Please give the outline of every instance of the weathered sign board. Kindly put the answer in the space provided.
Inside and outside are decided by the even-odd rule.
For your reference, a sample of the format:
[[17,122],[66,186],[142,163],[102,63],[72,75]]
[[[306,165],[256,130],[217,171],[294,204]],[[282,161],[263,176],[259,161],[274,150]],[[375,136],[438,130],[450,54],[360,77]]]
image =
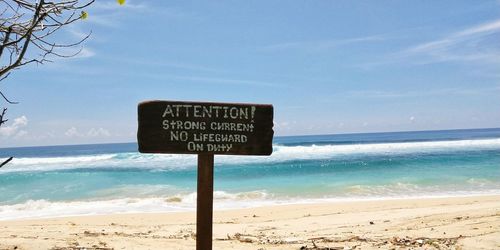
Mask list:
[[212,250],[213,192],[213,176],[214,154],[239,155],[270,155],[272,151],[273,127],[273,106],[258,104],[221,103],[199,102],[166,101],[148,101],[138,104],[138,139],[139,151],[143,153],[157,153],[198,154],[197,208],[196,249],[201,250]]
[[138,109],[138,135],[139,151],[145,153],[172,153],[195,154],[205,153],[233,155],[270,155],[272,151],[273,125],[273,105],[251,104],[225,103],[195,102],[171,101],[147,101],[139,104]]

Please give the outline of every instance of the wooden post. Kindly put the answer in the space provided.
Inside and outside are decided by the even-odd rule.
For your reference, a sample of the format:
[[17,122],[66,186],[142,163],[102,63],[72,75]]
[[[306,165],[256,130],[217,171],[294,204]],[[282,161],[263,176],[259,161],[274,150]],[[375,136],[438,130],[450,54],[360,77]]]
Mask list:
[[214,154],[208,153],[198,154],[197,188],[197,211],[196,222],[197,220],[196,229],[196,250],[212,250],[212,232],[213,210],[213,180],[214,158]]

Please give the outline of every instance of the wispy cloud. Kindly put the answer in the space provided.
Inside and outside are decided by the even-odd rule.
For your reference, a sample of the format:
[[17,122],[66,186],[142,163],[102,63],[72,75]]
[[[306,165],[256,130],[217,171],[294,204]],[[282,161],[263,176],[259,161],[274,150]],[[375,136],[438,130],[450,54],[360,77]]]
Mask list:
[[116,1],[95,1],[91,6],[91,8],[95,10],[108,11],[112,11],[121,9],[132,10],[141,10],[149,8],[146,4],[142,3],[137,4],[133,2],[129,1],[126,4],[122,5],[117,4]]
[[276,87],[281,86],[278,84],[269,82],[261,81],[249,80],[239,79],[217,78],[219,77],[208,77],[186,76],[172,76],[172,77],[177,79],[190,81],[201,82],[217,83],[222,84],[229,84],[248,85],[257,86],[272,87]]
[[168,74],[148,73],[147,74],[141,73],[134,73],[134,76],[138,76],[146,79],[148,78],[166,80],[179,80],[189,82],[206,84],[207,83],[217,85],[245,85],[249,86],[270,87],[283,87],[283,85],[278,83],[257,80],[239,79],[235,78],[219,77],[203,76],[181,75]]
[[398,91],[376,90],[368,90],[350,91],[339,94],[344,97],[361,98],[397,98],[420,97],[440,96],[459,95],[469,96],[486,95],[497,94],[500,90],[500,86],[492,86],[494,87],[474,88],[448,88],[436,89],[417,91]]
[[59,48],[57,51],[58,55],[63,55],[66,57],[61,57],[54,55],[50,55],[46,57],[54,63],[50,63],[51,67],[48,67],[48,69],[54,69],[59,70],[66,65],[67,67],[71,67],[71,66],[64,64],[66,63],[70,60],[88,58],[95,56],[96,54],[93,49],[87,46],[84,46],[80,47],[69,47]]
[[122,20],[128,16],[133,16],[129,13],[144,13],[161,15],[163,19],[170,19],[170,20],[190,18],[197,16],[193,13],[187,12],[179,8],[159,6],[157,3],[153,6],[147,4],[143,2],[137,3],[129,1],[124,5],[120,5],[113,1],[96,1],[88,8],[89,17],[84,21],[107,27],[122,27],[123,25]]
[[287,42],[268,45],[261,48],[261,50],[268,51],[294,50],[301,50],[311,52],[320,52],[326,50],[334,49],[339,47],[358,43],[375,42],[382,41],[386,39],[386,37],[379,35],[375,35],[373,36],[369,36],[352,38],[342,39],[332,39],[312,41],[307,41]]
[[74,57],[72,58],[86,58],[93,57],[95,54],[95,52],[91,49],[87,47],[85,47]]
[[86,11],[90,15],[82,22],[108,27],[120,27],[120,20],[132,12],[142,12],[152,10],[149,6],[143,3],[137,4],[132,2],[128,2],[124,5],[120,5],[114,1],[96,1],[90,5]]
[[67,28],[65,29],[72,38],[77,41],[84,39],[91,33],[88,30],[87,32],[83,31],[82,31],[80,27],[76,25],[70,25],[64,28]]
[[[480,74],[496,74],[496,69],[500,63],[500,43],[498,42],[500,38],[500,19],[499,19],[468,27],[457,31],[442,35],[437,39],[424,42],[410,46],[382,56],[379,60],[361,63],[355,66],[365,70],[372,70],[381,66],[397,64],[406,65],[422,65],[448,62],[481,64]],[[495,69],[492,73],[491,67]],[[489,68],[483,66],[490,66]]]
[[152,59],[145,60],[141,59],[133,58],[135,59],[130,59],[130,57],[125,57],[110,56],[106,57],[102,57],[103,59],[114,62],[117,62],[121,64],[140,65],[150,66],[154,67],[171,68],[186,70],[191,71],[214,72],[213,73],[217,72],[219,73],[226,72],[223,70],[203,65],[198,64],[175,61],[162,60],[160,61]]
[[500,19],[499,19],[461,30],[445,36],[439,39],[415,45],[400,52],[399,56],[403,58],[414,57],[424,57],[416,62],[423,64],[450,61],[470,61],[500,64],[500,44],[498,40],[500,37]]

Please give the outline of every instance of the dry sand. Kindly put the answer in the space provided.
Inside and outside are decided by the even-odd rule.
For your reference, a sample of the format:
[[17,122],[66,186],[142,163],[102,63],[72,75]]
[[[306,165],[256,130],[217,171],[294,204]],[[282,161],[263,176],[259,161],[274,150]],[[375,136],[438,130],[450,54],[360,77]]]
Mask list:
[[[344,202],[275,206],[214,212],[214,249],[500,249],[500,196],[478,196],[472,197]],[[195,249],[195,216],[194,212],[181,213],[109,215],[72,217],[49,219],[0,221],[0,249]]]

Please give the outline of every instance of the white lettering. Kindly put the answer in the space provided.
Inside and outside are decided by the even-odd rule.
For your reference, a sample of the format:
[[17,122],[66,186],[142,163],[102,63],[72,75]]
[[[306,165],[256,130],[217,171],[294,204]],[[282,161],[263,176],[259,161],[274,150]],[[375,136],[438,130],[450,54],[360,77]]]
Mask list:
[[170,117],[175,117],[173,113],[173,111],[171,105],[167,105],[167,107],[166,107],[164,112],[162,116],[164,118],[168,115],[172,116]]

